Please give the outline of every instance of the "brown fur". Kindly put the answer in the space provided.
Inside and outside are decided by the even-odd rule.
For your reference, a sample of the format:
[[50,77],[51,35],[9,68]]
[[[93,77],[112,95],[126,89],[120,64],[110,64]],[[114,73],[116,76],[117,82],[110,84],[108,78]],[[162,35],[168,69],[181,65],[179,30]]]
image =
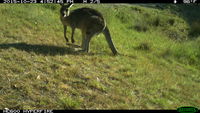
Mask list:
[[106,23],[101,13],[96,10],[89,8],[81,8],[74,10],[73,10],[70,14],[69,9],[72,5],[73,4],[66,4],[68,5],[61,4],[60,14],[60,18],[62,23],[64,27],[64,36],[67,42],[68,42],[68,37],[67,39],[66,34],[67,26],[69,26],[72,28],[72,32],[71,39],[72,43],[74,43],[74,33],[76,28],[80,29],[82,33],[82,43],[81,48],[82,46],[83,51],[89,52],[89,43],[92,37],[97,34],[102,33],[104,34],[111,50],[112,50],[113,54],[116,55],[118,53],[112,41],[108,27],[107,28]]

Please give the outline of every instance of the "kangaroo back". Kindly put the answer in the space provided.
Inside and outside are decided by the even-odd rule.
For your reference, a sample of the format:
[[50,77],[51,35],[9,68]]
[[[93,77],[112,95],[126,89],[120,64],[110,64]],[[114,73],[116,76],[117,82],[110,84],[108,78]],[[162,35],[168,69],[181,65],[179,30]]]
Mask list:
[[118,53],[115,47],[111,38],[110,32],[107,26],[106,26],[104,30],[103,29],[103,33],[109,46],[112,51],[114,55],[117,55]]

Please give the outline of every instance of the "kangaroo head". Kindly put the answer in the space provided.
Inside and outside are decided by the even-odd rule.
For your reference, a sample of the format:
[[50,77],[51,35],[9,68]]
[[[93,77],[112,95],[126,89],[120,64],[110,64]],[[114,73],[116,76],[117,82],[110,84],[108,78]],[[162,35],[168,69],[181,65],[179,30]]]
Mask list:
[[60,3],[61,6],[60,13],[63,17],[69,16],[69,8],[74,4],[70,3],[66,5],[64,3]]

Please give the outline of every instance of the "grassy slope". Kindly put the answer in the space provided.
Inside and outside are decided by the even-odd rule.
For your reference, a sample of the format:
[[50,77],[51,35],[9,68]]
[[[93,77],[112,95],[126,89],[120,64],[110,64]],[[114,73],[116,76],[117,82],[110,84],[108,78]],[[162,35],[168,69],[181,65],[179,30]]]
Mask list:
[[[86,54],[76,52],[72,46],[66,45],[63,35],[63,29],[59,19],[59,5],[45,5],[37,4],[33,5],[27,4],[22,5],[20,4],[10,5],[0,4],[0,11],[1,18],[0,25],[0,102],[0,109],[6,108],[19,109],[72,109],[76,108],[89,109],[176,109],[177,107],[190,105],[200,107],[200,93],[200,38],[198,37],[192,40],[182,41],[187,39],[189,28],[187,23],[181,18],[173,14],[168,10],[161,10],[134,5],[114,5],[110,4],[104,5],[86,5],[92,7],[102,12],[106,19],[115,44],[117,48],[122,55],[114,57],[109,49],[107,44],[102,34],[92,39],[90,53]],[[81,41],[81,33],[77,30],[75,36],[76,44],[80,45]],[[71,8],[74,9],[84,6],[76,4]],[[67,36],[72,32],[69,28]]]

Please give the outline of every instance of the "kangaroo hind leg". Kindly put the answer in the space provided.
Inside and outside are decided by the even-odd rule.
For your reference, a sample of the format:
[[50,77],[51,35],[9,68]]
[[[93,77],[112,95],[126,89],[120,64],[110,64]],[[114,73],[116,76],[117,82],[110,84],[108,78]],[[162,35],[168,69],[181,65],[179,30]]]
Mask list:
[[94,35],[95,34],[91,32],[87,32],[83,34],[85,35],[84,36],[82,41],[82,45],[83,51],[88,52],[89,52],[90,41],[91,39]]

